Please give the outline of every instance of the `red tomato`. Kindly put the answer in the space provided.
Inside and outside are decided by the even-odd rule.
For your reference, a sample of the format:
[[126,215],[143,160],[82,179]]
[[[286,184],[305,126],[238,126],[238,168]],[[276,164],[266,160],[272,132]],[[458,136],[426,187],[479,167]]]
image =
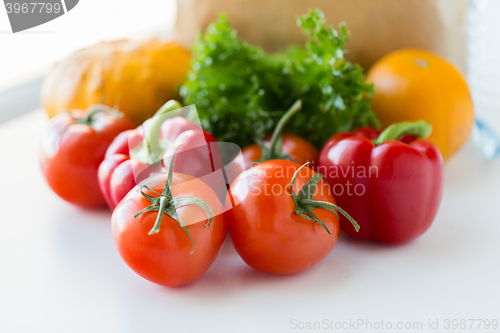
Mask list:
[[[285,132],[282,137],[282,142],[281,151],[286,155],[296,162],[301,165],[307,162],[311,162],[313,166],[317,165],[318,158],[319,154],[317,149],[309,142],[299,136]],[[262,152],[260,147],[256,144],[252,144],[242,149],[242,153],[245,164],[247,168],[262,158]],[[269,149],[271,136],[267,136],[264,140],[264,145]]]
[[[173,287],[187,284],[198,280],[208,269],[216,258],[224,242],[227,232],[227,226],[221,202],[210,187],[200,180],[188,175],[173,173],[172,190],[173,198],[182,197],[193,197],[203,200],[209,207],[214,217],[209,226],[205,226],[209,220],[209,214],[202,208],[193,204],[176,208],[175,212],[186,225],[195,246],[193,253],[193,245],[188,234],[175,219],[166,214],[162,214],[161,224],[155,233],[151,234],[159,211],[147,211],[134,218],[134,215],[152,204],[141,192],[141,188],[137,186],[129,192],[125,198],[118,204],[112,215],[112,233],[114,241],[119,253],[127,265],[138,274],[149,281],[162,285]],[[160,194],[163,190],[166,182],[165,175],[158,175],[147,179],[143,184]],[[155,193],[144,188],[144,192],[152,196],[159,197]]]
[[73,111],[69,113],[62,113],[51,119],[49,123],[49,127],[42,140],[40,163],[43,174],[48,184],[57,195],[68,202],[78,205],[88,207],[105,206],[105,200],[100,190],[97,177],[99,165],[103,161],[107,148],[116,136],[123,131],[133,128],[133,123],[120,115],[115,111],[103,106],[90,107],[84,115],[81,111]]
[[[291,274],[303,271],[315,265],[328,255],[337,242],[339,231],[339,219],[335,212],[310,205],[311,199],[325,206],[333,207],[335,200],[325,180],[312,169],[287,160],[273,160],[257,164],[238,176],[231,187],[226,202],[233,201],[235,206],[227,212],[229,223],[229,230],[235,249],[247,264],[260,271],[278,274]],[[300,168],[292,188],[299,200],[295,200],[290,190],[293,175]],[[307,217],[298,214],[298,209],[306,213]],[[304,199],[310,200],[308,205]],[[312,189],[307,193],[307,188]]]

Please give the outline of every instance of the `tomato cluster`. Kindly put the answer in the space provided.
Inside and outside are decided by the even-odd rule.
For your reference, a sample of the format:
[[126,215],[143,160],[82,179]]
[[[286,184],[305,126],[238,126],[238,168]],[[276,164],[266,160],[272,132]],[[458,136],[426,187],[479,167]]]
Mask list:
[[[247,264],[260,271],[278,274],[292,274],[306,270],[321,261],[335,246],[339,233],[338,211],[346,213],[337,206],[328,185],[321,175],[304,165],[286,160],[271,160],[256,164],[238,176],[230,187],[225,200],[225,209],[212,188],[197,178],[174,172],[173,162],[177,159],[172,157],[168,174],[149,178],[127,194],[114,210],[112,218],[112,228],[115,244],[124,261],[137,273],[150,281],[167,286],[178,286],[197,280],[210,267],[223,245],[228,228],[236,250]],[[358,225],[353,221],[354,226],[359,229]]]
[[[163,117],[182,106],[171,100],[140,127],[132,130],[131,123],[114,110],[101,106],[93,108],[79,118],[76,113],[62,114],[53,119],[42,148],[42,169],[49,185],[65,200],[83,206],[97,206],[106,203],[112,210],[112,233],[117,250],[127,265],[139,275],[157,284],[174,287],[190,283],[200,278],[215,260],[229,231],[235,250],[248,265],[259,271],[277,274],[292,274],[304,271],[317,264],[331,252],[337,242],[341,228],[354,237],[393,243],[407,242],[419,236],[429,228],[437,212],[442,193],[442,158],[437,148],[429,142],[421,139],[429,135],[431,128],[427,122],[404,123],[393,125],[382,132],[362,127],[351,133],[339,133],[328,140],[320,153],[307,140],[288,133],[282,134],[286,123],[302,107],[299,99],[282,118],[270,138],[256,138],[257,143],[242,149],[242,163],[233,168],[225,164],[228,153],[220,150],[214,137],[183,117]],[[377,177],[371,180],[337,168],[377,168]],[[335,194],[335,187],[350,184],[364,188],[363,195]],[[210,182],[206,176],[222,171],[221,182]],[[415,193],[402,195],[410,187]]]

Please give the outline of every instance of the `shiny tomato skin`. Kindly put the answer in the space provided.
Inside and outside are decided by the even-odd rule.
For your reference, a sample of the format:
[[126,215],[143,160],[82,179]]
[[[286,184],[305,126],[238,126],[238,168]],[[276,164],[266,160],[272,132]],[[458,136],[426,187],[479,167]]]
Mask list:
[[43,137],[40,158],[40,163],[43,174],[50,188],[62,199],[73,204],[85,207],[98,207],[106,204],[98,183],[98,168],[104,158],[107,148],[118,134],[135,126],[127,118],[118,118],[113,115],[102,112],[96,113],[91,124],[78,123],[77,119],[83,116],[78,110],[71,113],[61,113],[50,120],[48,129]]
[[[215,260],[223,245],[227,232],[227,225],[221,202],[209,187],[199,179],[183,174],[174,173],[172,192],[174,197],[181,196],[193,196],[204,200],[211,209],[214,217],[210,226],[204,227],[208,220],[208,214],[200,207],[193,205],[185,206],[177,209],[177,213],[186,224],[192,236],[196,247],[194,253],[192,245],[186,232],[180,227],[179,223],[164,213],[158,234],[148,235],[149,231],[153,228],[158,212],[146,212],[134,218],[134,214],[151,204],[142,196],[138,186],[131,190],[115,209],[112,216],[112,234],[115,245],[120,255],[127,265],[139,275],[148,280],[157,284],[172,287],[188,284],[197,280],[204,274]],[[146,180],[147,185],[154,190],[161,193],[166,180],[166,175],[157,175]],[[149,194],[154,194],[144,189]]]
[[[311,162],[313,167],[317,165],[319,154],[318,150],[310,143],[301,137],[290,133],[284,133],[282,139],[282,152],[290,157],[296,162],[301,165],[307,162]],[[242,153],[245,164],[247,168],[257,161],[263,156],[260,147],[256,144],[252,144],[242,149]],[[264,143],[267,147],[270,143],[271,136],[265,136]]]
[[[236,178],[232,185],[226,201],[226,205],[233,201],[236,206],[227,211],[229,230],[235,249],[244,261],[253,268],[260,271],[277,274],[292,274],[304,271],[315,265],[328,255],[335,245],[339,234],[339,220],[335,214],[324,209],[314,209],[313,212],[319,219],[324,221],[331,234],[330,236],[320,224],[308,220],[294,213],[294,203],[290,193],[290,186],[292,175],[302,165],[290,161],[282,160],[273,160],[260,163],[247,170]],[[321,180],[313,197],[314,200],[325,201],[335,204],[335,200],[326,182]],[[305,167],[299,172],[294,187],[296,194],[315,173],[312,169]]]

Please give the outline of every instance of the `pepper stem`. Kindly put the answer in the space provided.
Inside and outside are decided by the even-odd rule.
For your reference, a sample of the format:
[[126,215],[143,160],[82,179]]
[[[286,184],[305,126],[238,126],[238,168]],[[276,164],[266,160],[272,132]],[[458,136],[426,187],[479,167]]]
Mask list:
[[143,188],[146,188],[150,192],[159,196],[154,196],[146,193],[141,189],[141,194],[152,204],[135,214],[134,217],[135,218],[144,213],[152,211],[158,211],[157,216],[153,228],[148,233],[149,236],[159,232],[163,215],[166,214],[179,223],[179,224],[187,234],[193,247],[192,254],[195,250],[195,245],[189,230],[177,213],[177,209],[183,206],[190,205],[197,205],[206,211],[209,216],[209,220],[205,227],[209,227],[213,219],[213,215],[211,210],[207,203],[201,199],[196,197],[173,197],[172,191],[174,159],[178,148],[184,144],[180,144],[175,150],[169,165],[169,169],[165,185],[161,194],[144,185]]
[[311,162],[307,162],[295,171],[291,181],[291,193],[295,206],[295,213],[310,221],[318,223],[325,229],[328,234],[331,234],[323,220],[321,220],[313,213],[312,209],[325,209],[334,213],[338,218],[339,216],[338,212],[345,216],[353,225],[356,231],[359,231],[360,227],[358,223],[346,212],[341,208],[333,203],[321,201],[317,201],[312,198],[317,185],[325,176],[319,172],[313,175],[297,194],[292,190],[297,176],[301,169],[307,166]]
[[160,141],[159,139],[161,126],[165,120],[163,115],[171,111],[181,108],[182,106],[179,102],[174,100],[170,100],[163,105],[155,114],[152,119],[154,119],[149,129],[145,134],[144,139],[145,147],[148,151],[149,161],[150,164],[154,164],[157,160],[163,154],[163,150],[160,145]]
[[262,141],[256,140],[261,149],[262,153],[262,158],[258,162],[276,159],[286,159],[290,160],[290,157],[282,153],[282,139],[283,131],[285,127],[288,122],[302,107],[302,103],[299,98],[287,111],[280,119],[277,124],[273,132],[270,142],[269,148],[265,147]]
[[429,137],[432,131],[432,125],[428,122],[424,120],[413,122],[402,122],[393,124],[386,128],[378,137],[374,142],[375,145],[379,145],[384,142],[396,140],[402,136],[406,135],[410,135],[418,137],[420,139],[425,139]]

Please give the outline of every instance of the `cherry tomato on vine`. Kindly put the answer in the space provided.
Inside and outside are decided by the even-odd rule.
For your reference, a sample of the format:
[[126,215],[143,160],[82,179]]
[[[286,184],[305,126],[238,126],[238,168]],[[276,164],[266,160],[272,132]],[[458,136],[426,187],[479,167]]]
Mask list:
[[[233,208],[227,212],[229,223],[229,231],[236,251],[248,265],[260,271],[278,274],[291,274],[303,271],[315,265],[328,255],[335,245],[339,234],[339,224],[338,211],[350,218],[341,208],[335,205],[335,199],[322,175],[303,165],[287,160],[272,160],[257,164],[239,175],[233,183],[226,199],[226,203],[233,202]],[[351,219],[357,231],[360,227]]]
[[172,172],[175,156],[171,159],[168,175],[160,174],[147,179],[130,191],[114,210],[112,217],[112,233],[115,245],[120,255],[127,265],[139,275],[154,283],[171,287],[183,285],[196,281],[207,271],[216,258],[225,240],[228,231],[222,204],[211,188],[202,181],[189,175]]
[[49,186],[59,197],[73,204],[86,207],[96,207],[105,205],[105,200],[100,190],[97,177],[99,165],[104,158],[107,148],[118,134],[134,127],[133,123],[127,119],[119,112],[103,105],[96,105],[84,112],[77,110],[59,114],[50,120],[49,127],[42,140],[40,163],[43,174]]

